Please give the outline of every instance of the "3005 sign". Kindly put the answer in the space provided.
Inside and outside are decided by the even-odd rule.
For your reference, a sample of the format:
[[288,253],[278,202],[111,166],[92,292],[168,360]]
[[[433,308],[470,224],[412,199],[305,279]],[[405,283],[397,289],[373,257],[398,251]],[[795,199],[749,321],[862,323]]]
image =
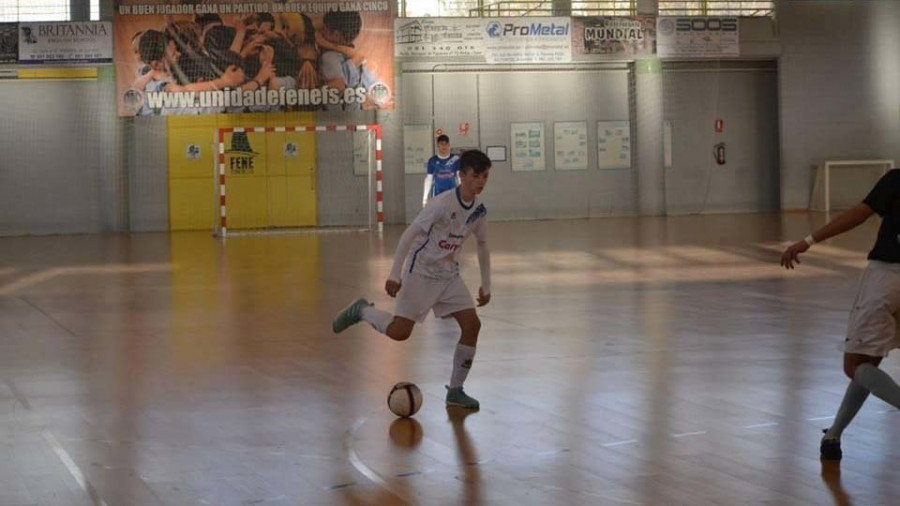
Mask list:
[[703,31],[711,31],[734,32],[738,30],[738,20],[735,18],[678,18],[676,21],[676,31],[680,32]]

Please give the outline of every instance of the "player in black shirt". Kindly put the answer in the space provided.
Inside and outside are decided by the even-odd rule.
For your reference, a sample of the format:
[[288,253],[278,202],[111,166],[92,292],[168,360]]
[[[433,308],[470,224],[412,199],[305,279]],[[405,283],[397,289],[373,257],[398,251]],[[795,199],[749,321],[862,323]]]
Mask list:
[[878,367],[882,360],[892,349],[900,347],[900,241],[900,170],[894,169],[883,176],[862,202],[839,216],[802,240],[790,245],[782,254],[781,265],[787,269],[794,269],[794,262],[800,263],[798,256],[815,244],[850,230],[861,224],[874,214],[878,214],[882,221],[875,244],[868,255],[869,263],[862,274],[857,293],[849,318],[847,336],[844,343],[844,372],[851,380],[832,426],[826,430],[820,446],[821,456],[824,460],[840,460],[842,456],[840,438],[843,431],[850,423],[870,393],[900,409],[900,386],[886,373]]

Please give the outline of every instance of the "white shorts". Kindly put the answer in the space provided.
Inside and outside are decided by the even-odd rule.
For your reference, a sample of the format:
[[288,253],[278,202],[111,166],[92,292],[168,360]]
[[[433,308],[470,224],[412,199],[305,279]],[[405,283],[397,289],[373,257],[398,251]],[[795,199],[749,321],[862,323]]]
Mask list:
[[437,318],[443,318],[457,312],[475,307],[472,296],[459,275],[447,280],[430,278],[414,273],[407,273],[403,278],[401,288],[397,296],[397,301],[394,315],[422,323],[431,309]]
[[860,279],[857,295],[850,313],[847,334],[843,347],[844,353],[859,354],[877,357],[885,357],[892,349],[900,347],[900,329],[897,324],[900,319],[900,265],[870,260]]

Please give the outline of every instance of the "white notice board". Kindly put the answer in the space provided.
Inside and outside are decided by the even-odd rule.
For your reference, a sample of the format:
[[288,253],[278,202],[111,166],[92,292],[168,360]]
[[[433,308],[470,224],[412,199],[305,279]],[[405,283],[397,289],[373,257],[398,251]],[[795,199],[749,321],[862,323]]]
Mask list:
[[521,123],[511,123],[511,144],[512,148],[511,167],[513,171],[541,171],[545,169],[544,143],[544,124],[540,122],[523,122]]
[[598,168],[603,169],[612,169],[631,168],[630,121],[599,121],[598,126]]
[[554,136],[555,170],[580,170],[587,169],[588,163],[587,138],[587,121],[574,121],[570,122],[554,122]]

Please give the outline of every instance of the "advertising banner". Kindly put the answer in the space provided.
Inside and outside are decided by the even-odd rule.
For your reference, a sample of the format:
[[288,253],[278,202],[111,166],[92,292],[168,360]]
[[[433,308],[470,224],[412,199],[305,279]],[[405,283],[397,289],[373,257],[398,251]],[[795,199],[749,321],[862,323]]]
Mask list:
[[115,19],[117,99],[119,116],[204,114],[306,110],[347,111],[393,107],[393,22],[391,16],[391,0],[346,1],[302,0],[209,0],[202,3],[185,4],[180,0],[147,1],[118,0]]
[[570,62],[572,58],[572,23],[569,17],[528,17],[520,18],[409,18],[395,20],[395,56],[400,57],[469,57],[479,62],[509,64],[558,63]]
[[657,49],[659,57],[663,58],[670,57],[710,57],[710,58],[739,56],[739,18],[735,17],[660,17],[657,21]]
[[625,59],[644,58],[652,56],[655,50],[656,40],[656,18],[648,16],[636,16],[632,17],[595,17],[573,18],[573,39],[572,43],[573,59],[580,61],[584,61],[608,59]]
[[69,63],[112,63],[113,53],[113,37],[112,22],[91,21],[89,22],[19,22],[18,40],[19,63],[26,64]]

